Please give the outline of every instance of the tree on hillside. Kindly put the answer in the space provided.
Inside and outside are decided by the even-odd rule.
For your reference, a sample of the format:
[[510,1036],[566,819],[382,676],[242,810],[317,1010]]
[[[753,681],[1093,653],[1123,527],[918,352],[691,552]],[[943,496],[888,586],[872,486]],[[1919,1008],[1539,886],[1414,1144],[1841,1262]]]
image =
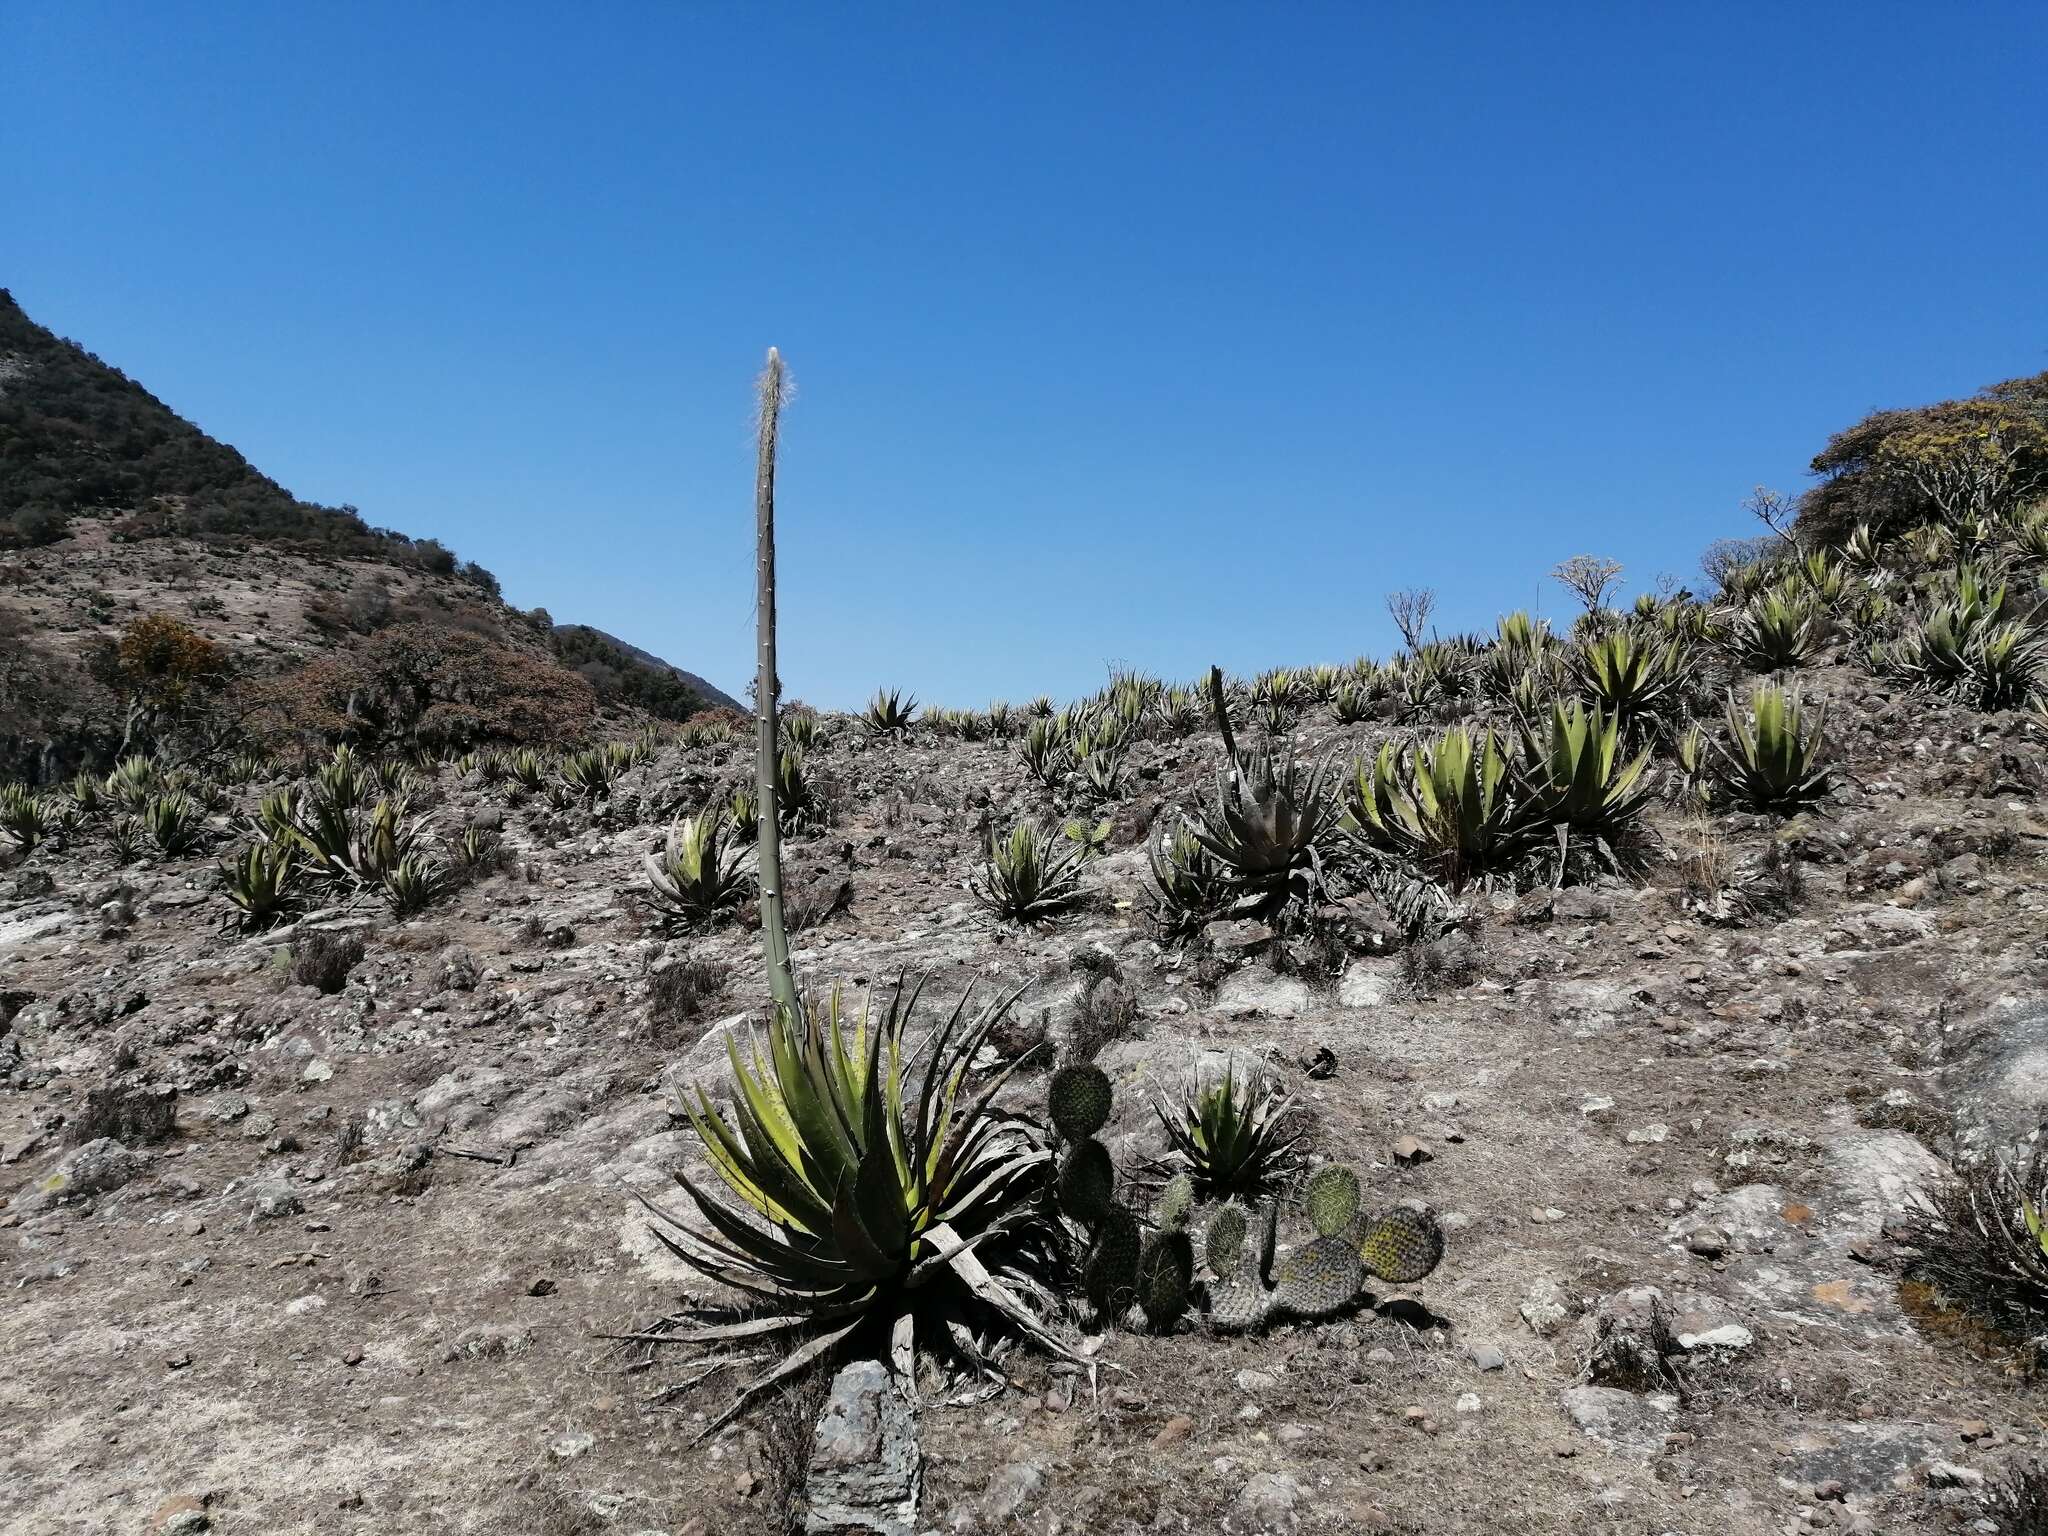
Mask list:
[[1933,521],[1955,526],[1973,517],[2000,517],[2048,489],[2048,372],[1996,384],[1969,399],[1945,401],[1914,409],[1878,411],[1832,437],[1810,466],[1823,480],[1801,498],[1797,528],[1805,543],[1839,543],[1862,522],[1880,536]]

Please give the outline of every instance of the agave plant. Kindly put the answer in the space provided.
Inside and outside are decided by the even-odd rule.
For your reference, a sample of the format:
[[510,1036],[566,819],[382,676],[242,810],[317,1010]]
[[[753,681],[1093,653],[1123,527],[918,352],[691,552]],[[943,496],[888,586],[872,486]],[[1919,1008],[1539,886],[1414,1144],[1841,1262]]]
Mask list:
[[1775,685],[1762,685],[1753,692],[1750,709],[1753,724],[1744,720],[1731,693],[1726,704],[1727,741],[1722,748],[1722,781],[1733,800],[1747,808],[1789,814],[1824,797],[1831,789],[1831,770],[1825,760],[1823,742],[1824,710],[1806,727],[1799,697]]
[[120,761],[105,780],[105,790],[108,800],[120,810],[133,814],[142,813],[158,787],[158,767],[150,758],[139,756],[131,756]]
[[22,852],[31,851],[56,828],[58,821],[57,810],[47,797],[38,795],[22,784],[11,783],[0,786],[0,828]]
[[1190,826],[1198,841],[1219,863],[1241,895],[1274,906],[1295,896],[1312,897],[1319,884],[1319,851],[1336,825],[1335,795],[1329,789],[1327,764],[1306,768],[1298,759],[1268,747],[1240,751],[1231,730],[1220,668],[1210,669],[1211,705],[1224,739],[1227,764],[1218,778],[1214,802],[1202,804]]
[[125,866],[134,862],[140,855],[144,839],[144,830],[141,820],[134,816],[119,816],[109,823],[106,836],[108,850],[116,865]]
[[502,844],[498,833],[486,827],[471,824],[465,827],[453,845],[453,852],[457,865],[467,874],[473,875],[490,869],[498,863],[501,856]]
[[538,753],[530,749],[519,749],[506,758],[506,771],[513,781],[530,792],[539,792],[545,788],[548,782],[547,761]]
[[1014,827],[1005,837],[992,834],[984,865],[971,880],[971,889],[982,905],[995,914],[1025,923],[1038,923],[1071,909],[1081,896],[1080,878],[1088,847],[1025,822]]
[[576,794],[592,802],[606,794],[623,765],[603,750],[584,750],[567,754],[560,762],[558,771],[563,784]]
[[1463,726],[1450,728],[1436,743],[1399,749],[1385,742],[1369,768],[1363,757],[1355,761],[1347,791],[1347,826],[1369,845],[1404,860],[1454,890],[1507,869],[1529,852],[1527,826],[1514,815],[1508,759],[1491,729],[1475,734]]
[[204,839],[204,826],[199,806],[181,790],[153,797],[144,810],[142,820],[152,842],[164,856],[178,856],[196,849]]
[[315,788],[319,798],[329,805],[343,811],[355,810],[367,801],[371,786],[371,776],[348,746],[343,745],[336,748],[330,760],[319,768],[315,776]]
[[68,790],[74,813],[81,818],[88,819],[96,817],[107,809],[108,801],[103,782],[91,773],[81,772],[73,778]]
[[1737,663],[1756,672],[1773,672],[1801,666],[1814,659],[1833,635],[1833,624],[1820,599],[1791,579],[1750,600],[1735,618],[1728,638]]
[[826,744],[822,719],[816,711],[811,709],[794,709],[781,715],[779,727],[784,745],[800,752],[811,752]]
[[1202,1199],[1254,1198],[1280,1187],[1299,1168],[1299,1142],[1304,1131],[1287,1120],[1295,1100],[1268,1079],[1255,1077],[1240,1088],[1233,1063],[1220,1080],[1205,1087],[1194,1081],[1185,1086],[1176,1105],[1154,1103],[1174,1156],[1192,1183],[1196,1195]]
[[1007,739],[1016,729],[1019,717],[1018,711],[1007,701],[997,700],[990,703],[985,713],[989,736],[995,739]]
[[1549,826],[1558,842],[1561,878],[1568,872],[1634,870],[1642,865],[1645,837],[1643,818],[1651,787],[1644,779],[1650,756],[1646,750],[1631,761],[1622,755],[1620,726],[1596,706],[1589,712],[1576,700],[1570,706],[1554,705],[1546,732],[1540,736],[1525,728],[1523,752],[1518,765],[1518,819],[1532,828]]
[[479,780],[487,786],[495,786],[505,781],[510,772],[510,763],[505,753],[494,750],[481,755],[476,765],[476,770]]
[[1236,892],[1220,863],[1211,855],[1194,830],[1183,822],[1165,837],[1152,843],[1149,849],[1155,915],[1161,927],[1171,934],[1184,933],[1223,909]]
[[1688,677],[1690,657],[1677,639],[1658,644],[1625,628],[1608,631],[1581,648],[1572,663],[1580,691],[1628,731],[1639,723],[1665,715],[1682,700]]
[[1885,562],[1885,546],[1868,521],[1858,524],[1844,540],[1840,550],[1841,563],[1848,570],[1868,579],[1876,576],[1883,571]]
[[420,768],[414,763],[402,757],[386,756],[374,759],[370,764],[368,770],[375,787],[385,795],[407,796],[417,788],[420,777]]
[[297,847],[294,843],[258,841],[244,848],[232,864],[219,865],[225,895],[238,914],[234,921],[245,931],[265,927],[281,918],[294,905],[301,872]]
[[674,1255],[704,1275],[763,1304],[761,1315],[739,1322],[665,1334],[680,1341],[714,1343],[735,1338],[804,1339],[772,1368],[747,1383],[699,1436],[712,1434],[781,1380],[844,1347],[866,1328],[907,1355],[921,1335],[974,1348],[965,1314],[993,1312],[1002,1325],[1063,1356],[1072,1356],[1029,1303],[1045,1304],[1055,1261],[1040,1212],[1051,1156],[1029,1123],[990,1108],[1017,1062],[970,1096],[966,1082],[973,1058],[1015,1000],[1003,998],[970,1014],[966,995],[918,1050],[905,1046],[906,1032],[921,991],[898,986],[884,1014],[845,1027],[837,997],[806,1019],[781,1006],[745,1052],[728,1039],[734,1090],[728,1118],[700,1086],[688,1117],[730,1199],[723,1199],[676,1173],[709,1230],[694,1228],[656,1207],[656,1235]]
[[376,803],[353,838],[350,867],[357,878],[370,883],[382,883],[401,864],[409,860],[417,862],[424,848],[426,823],[409,816],[407,800],[383,798]]
[[743,785],[735,788],[728,799],[726,809],[727,820],[735,838],[742,843],[751,843],[758,835],[760,821],[756,796],[751,788]]
[[266,753],[253,750],[242,750],[229,757],[224,767],[223,776],[228,782],[236,784],[248,784],[270,777],[276,770],[275,765]]
[[907,731],[913,723],[918,709],[917,701],[904,695],[900,689],[878,689],[869,702],[861,717],[863,724],[872,732],[879,734],[901,734]]
[[808,771],[806,755],[800,749],[788,748],[779,754],[777,762],[777,799],[780,829],[786,833],[825,823],[827,817],[827,806]]
[[1033,718],[1026,730],[1020,745],[1020,752],[1029,773],[1048,789],[1056,789],[1064,782],[1065,768],[1071,758],[1064,738],[1050,718]]
[[445,870],[421,854],[409,851],[382,873],[381,884],[386,902],[393,915],[400,917],[413,915],[431,904],[447,886]]
[[752,883],[744,868],[744,849],[727,843],[725,821],[714,811],[709,810],[675,821],[659,854],[649,853],[644,860],[648,904],[664,916],[687,923],[701,922],[744,900]]

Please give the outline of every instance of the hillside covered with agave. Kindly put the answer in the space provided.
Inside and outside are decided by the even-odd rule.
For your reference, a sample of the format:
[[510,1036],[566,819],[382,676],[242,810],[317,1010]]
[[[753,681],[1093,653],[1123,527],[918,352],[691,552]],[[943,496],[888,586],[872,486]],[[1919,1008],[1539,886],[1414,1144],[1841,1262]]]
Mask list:
[[[891,685],[854,713],[783,704],[773,615],[779,358],[760,390],[756,713],[616,715],[554,740],[520,740],[447,701],[326,731],[202,732],[178,690],[209,688],[207,655],[164,624],[142,632],[132,661],[157,684],[117,757],[64,779],[0,787],[0,1214],[12,1291],[9,1484],[56,1529],[79,1500],[135,1501],[87,1443],[112,1355],[162,1362],[162,1408],[122,1409],[123,1455],[166,1469],[135,1516],[309,1530],[338,1514],[400,1530],[480,1517],[514,1530],[1569,1530],[1832,1530],[2034,1529],[2039,1342],[2048,1335],[2048,1170],[2027,1143],[2043,1112],[2048,645],[2048,440],[2037,387],[1883,418],[1830,444],[1805,508],[1759,494],[1760,536],[1710,550],[1701,586],[1619,602],[1613,562],[1575,556],[1553,573],[1580,610],[1563,625],[1512,612],[1483,634],[1439,634],[1426,591],[1392,595],[1398,652],[1230,676],[1193,658],[1180,682],[1118,668],[1089,696],[939,708]],[[520,716],[555,683],[526,677],[491,719]]]

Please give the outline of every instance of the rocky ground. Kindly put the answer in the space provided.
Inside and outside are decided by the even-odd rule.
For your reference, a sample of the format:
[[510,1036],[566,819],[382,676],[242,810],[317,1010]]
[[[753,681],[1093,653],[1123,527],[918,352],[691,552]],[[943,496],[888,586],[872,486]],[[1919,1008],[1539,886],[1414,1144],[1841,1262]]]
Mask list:
[[[1779,829],[1761,820],[1659,814],[1664,853],[1647,884],[1473,900],[1461,929],[1417,951],[1361,904],[1338,969],[1243,922],[1164,948],[1145,921],[1143,829],[1214,771],[1215,737],[1136,747],[1141,776],[1079,917],[1033,933],[988,920],[965,889],[983,823],[1045,808],[1009,745],[866,741],[844,723],[813,763],[827,778],[834,824],[793,847],[799,972],[813,984],[934,971],[934,992],[1030,981],[1015,1036],[1097,1034],[1120,1097],[1108,1137],[1124,1168],[1163,1146],[1149,1102],[1214,1052],[1258,1059],[1302,1096],[1315,1150],[1367,1170],[1376,1200],[1424,1199],[1450,1229],[1447,1258],[1429,1281],[1347,1321],[1250,1337],[1109,1335],[1095,1392],[1081,1374],[1020,1356],[1015,1392],[927,1395],[924,1526],[947,1532],[1261,1531],[1742,1533],[1984,1531],[1983,1482],[2039,1450],[2038,1396],[1901,1282],[1889,1228],[1943,1163],[2033,1131],[2048,1084],[2042,744],[2024,719],[1936,711],[1845,672],[1818,678],[1847,775],[1823,813],[1790,825],[1783,918],[1717,926],[1685,899],[1688,873],[1751,862]],[[652,1243],[637,1195],[673,1203],[672,1171],[697,1157],[674,1090],[723,1071],[725,1036],[761,999],[757,938],[747,924],[667,937],[634,898],[664,814],[746,774],[740,747],[667,751],[625,778],[595,816],[520,804],[445,769],[423,798],[443,826],[502,816],[507,868],[403,923],[368,903],[246,938],[225,930],[210,858],[115,869],[96,851],[48,845],[0,874],[0,1350],[0,1530],[30,1532],[745,1532],[781,1530],[807,1448],[816,1388],[690,1448],[732,1377],[681,1391],[692,1362],[610,1341],[706,1288]],[[1587,1369],[1598,1339],[1645,1330],[1668,1313],[1681,1351],[1663,1379],[1604,1386]],[[359,930],[366,951],[336,992],[293,983],[292,952],[312,930]],[[1310,717],[1298,744],[1319,752],[1383,735]]]

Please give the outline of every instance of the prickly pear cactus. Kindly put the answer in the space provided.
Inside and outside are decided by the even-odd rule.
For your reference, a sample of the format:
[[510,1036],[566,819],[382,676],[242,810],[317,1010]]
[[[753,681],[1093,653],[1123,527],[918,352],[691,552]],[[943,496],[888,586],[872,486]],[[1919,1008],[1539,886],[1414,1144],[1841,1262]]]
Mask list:
[[1107,1121],[1111,1112],[1113,1096],[1111,1082],[1101,1068],[1091,1063],[1073,1063],[1062,1068],[1053,1075],[1048,1090],[1048,1108],[1055,1125],[1064,1139],[1078,1142],[1093,1136]]
[[1137,1297],[1149,1325],[1159,1332],[1170,1328],[1187,1310],[1193,1271],[1193,1242],[1184,1229],[1165,1228],[1148,1235],[1142,1247],[1138,1264]]
[[1310,1224],[1319,1238],[1328,1238],[1347,1230],[1356,1222],[1360,1208],[1360,1183],[1355,1171],[1343,1163],[1327,1163],[1310,1176],[1304,1188],[1304,1203]]
[[1219,1280],[1228,1281],[1238,1273],[1245,1253],[1245,1245],[1249,1223],[1244,1209],[1232,1202],[1218,1208],[1211,1217],[1205,1233],[1204,1256],[1211,1271]]
[[1057,1196],[1061,1210],[1072,1219],[1090,1227],[1102,1221],[1114,1204],[1115,1170],[1108,1149],[1091,1137],[1074,1144],[1061,1159],[1057,1179]]
[[1085,1293],[1100,1316],[1113,1319],[1122,1315],[1136,1298],[1141,1244],[1137,1220],[1126,1208],[1112,1205],[1097,1227],[1083,1265],[1082,1276]]
[[1364,1265],[1352,1240],[1342,1232],[1320,1237],[1289,1254],[1281,1266],[1274,1300],[1275,1310],[1308,1318],[1330,1316],[1340,1311],[1356,1299],[1364,1282]]
[[1368,1221],[1360,1245],[1361,1260],[1374,1276],[1398,1284],[1413,1284],[1435,1270],[1442,1257],[1445,1243],[1443,1230],[1433,1216],[1404,1207],[1394,1207]]
[[1271,1309],[1271,1295],[1252,1277],[1248,1275],[1212,1289],[1208,1316],[1212,1326],[1227,1331],[1243,1331],[1263,1326]]
[[1155,1219],[1161,1228],[1176,1229],[1185,1227],[1194,1205],[1194,1194],[1192,1182],[1188,1175],[1181,1173],[1168,1182],[1162,1190],[1155,1211]]

